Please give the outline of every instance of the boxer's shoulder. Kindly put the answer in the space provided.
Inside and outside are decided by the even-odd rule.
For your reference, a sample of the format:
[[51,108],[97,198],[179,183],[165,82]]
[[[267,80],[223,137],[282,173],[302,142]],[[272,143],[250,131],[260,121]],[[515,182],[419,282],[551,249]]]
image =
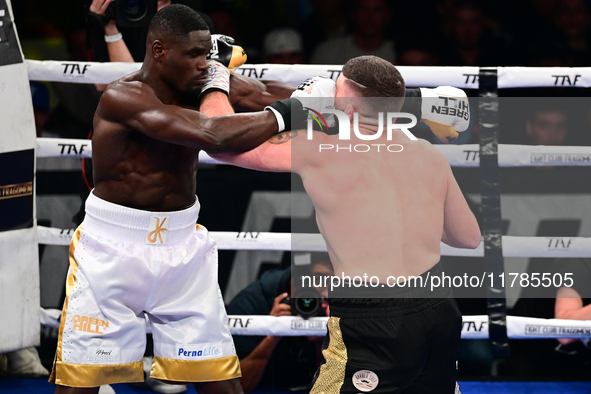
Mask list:
[[151,107],[155,104],[163,104],[157,96],[153,88],[146,82],[136,79],[127,78],[118,80],[110,83],[102,94],[99,106],[100,114],[104,113],[105,110],[109,112],[118,113],[122,111],[128,111],[137,108],[143,108],[147,106]]
[[432,144],[428,141],[420,138],[415,141],[409,141],[401,143],[404,148],[404,152],[411,155],[415,159],[421,162],[424,162],[433,167],[442,167],[449,166],[448,162],[445,156]]

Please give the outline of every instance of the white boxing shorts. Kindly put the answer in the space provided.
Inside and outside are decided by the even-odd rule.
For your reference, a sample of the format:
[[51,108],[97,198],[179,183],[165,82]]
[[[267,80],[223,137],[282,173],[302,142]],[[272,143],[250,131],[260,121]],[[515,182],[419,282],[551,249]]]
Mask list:
[[150,377],[171,382],[202,382],[226,380],[240,377],[240,366],[227,324],[227,317],[218,284],[217,249],[206,228],[196,224],[200,207],[197,200],[193,206],[180,211],[168,212],[151,212],[124,207],[104,201],[91,193],[86,202],[86,216],[71,241],[69,253],[70,266],[66,286],[66,298],[62,313],[56,355],[50,381],[59,385],[74,387],[91,387],[120,382],[140,382],[144,380],[142,360],[146,344],[146,316],[150,323],[154,345],[154,359]]

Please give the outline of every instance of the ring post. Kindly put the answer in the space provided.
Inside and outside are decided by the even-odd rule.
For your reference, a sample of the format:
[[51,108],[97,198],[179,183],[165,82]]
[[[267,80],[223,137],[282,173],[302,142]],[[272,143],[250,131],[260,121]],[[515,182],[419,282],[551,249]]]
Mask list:
[[[497,68],[493,67],[480,68],[479,77],[479,129],[481,194],[482,208],[482,225],[484,241],[484,252],[485,270],[497,277],[504,272],[504,262],[502,252],[502,229],[500,199],[498,155],[498,137],[499,129]],[[493,357],[509,357],[509,347],[507,333],[506,297],[504,289],[499,281],[495,281],[492,286],[487,287],[489,326],[489,338]]]
[[38,249],[34,191],[36,136],[31,94],[27,72],[14,23],[10,0],[0,0],[0,171],[0,322],[0,353],[8,352],[39,345],[40,339],[40,297]]

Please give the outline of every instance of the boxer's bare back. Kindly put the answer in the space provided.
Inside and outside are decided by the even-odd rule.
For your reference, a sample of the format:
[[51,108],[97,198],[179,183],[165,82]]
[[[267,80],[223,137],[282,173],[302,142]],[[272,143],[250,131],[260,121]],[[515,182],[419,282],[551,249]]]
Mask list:
[[[343,141],[336,135],[316,133],[310,141],[305,130],[296,130],[277,135],[255,149],[243,154],[227,154],[215,155],[218,159],[244,167],[266,171],[291,171],[299,174],[316,210],[317,223],[326,242],[336,276],[378,276],[380,283],[387,283],[388,276],[403,277],[420,275],[434,266],[440,260],[440,241],[454,247],[476,248],[480,242],[479,226],[464,197],[444,156],[429,143],[423,140],[412,141],[400,130],[394,131],[393,140],[388,140],[386,133],[370,144],[383,145],[379,152],[375,145],[369,152],[356,152],[352,149],[336,149],[337,144],[345,148],[356,144],[355,140]],[[339,97],[355,97],[356,93],[346,83],[342,75],[337,81],[337,110]],[[375,134],[378,126],[370,121],[365,125],[361,119],[359,128],[363,134]],[[403,147],[401,152],[390,152],[384,147],[397,144]],[[336,147],[332,149],[320,149],[321,145]],[[369,144],[358,139],[356,143]]]

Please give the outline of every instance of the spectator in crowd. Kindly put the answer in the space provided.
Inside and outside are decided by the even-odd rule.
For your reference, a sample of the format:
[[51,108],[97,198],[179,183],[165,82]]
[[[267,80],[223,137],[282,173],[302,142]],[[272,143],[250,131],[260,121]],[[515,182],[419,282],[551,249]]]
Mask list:
[[[108,20],[104,18],[107,14],[107,9],[112,2],[111,0],[93,0],[89,9],[91,17],[90,20],[94,28],[92,29],[93,47],[97,61],[104,62],[108,61],[115,62],[141,62],[144,60],[146,48],[146,41],[148,26],[134,27],[119,27],[114,19]],[[157,0],[157,11],[175,2],[171,0]],[[209,17],[201,12],[197,11],[206,22],[213,34],[213,23]]]
[[439,58],[441,65],[450,66],[495,66],[505,64],[507,60],[503,59],[500,40],[492,36],[490,29],[486,29],[486,17],[479,3],[469,0],[460,0],[452,6],[447,17],[446,25],[448,30],[449,38],[441,47]]
[[526,111],[527,117],[525,124],[525,131],[527,135],[526,144],[554,146],[558,145],[569,146],[573,145],[580,146],[588,146],[591,142],[591,134],[589,131],[591,128],[591,102],[589,99],[580,97],[565,97],[561,98],[530,98],[527,103],[531,106],[529,111]]
[[553,45],[549,39],[543,43],[538,42],[535,47],[534,51],[528,59],[526,65],[530,65],[536,67],[568,67],[572,64],[570,58],[568,49],[561,44]]
[[51,113],[50,108],[50,94],[48,88],[42,83],[33,81],[29,81],[32,99],[32,101],[36,132],[36,137],[43,137],[56,136],[44,130]]
[[388,3],[384,0],[356,0],[351,11],[350,17],[354,24],[354,29],[353,33],[344,37],[330,39],[318,45],[312,56],[311,62],[315,64],[343,64],[352,58],[367,55],[375,55],[394,64],[396,57],[393,39],[387,38],[386,28],[391,19],[391,14]]
[[[92,129],[92,125],[94,114],[100,98],[100,92],[91,84],[70,83],[62,82],[52,82],[51,87],[58,101],[58,103],[47,122],[46,129],[58,136],[64,138],[86,139]],[[69,29],[65,34],[66,44],[69,56],[67,60],[84,62],[89,60],[88,48],[86,46],[86,30],[84,25],[78,24]]]
[[55,25],[55,21],[50,17],[52,6],[49,2],[41,2],[33,0],[12,1],[12,8],[15,16],[18,15],[15,19],[18,23],[18,34],[20,40],[38,39],[45,40],[59,40],[61,37],[61,30]]
[[[229,36],[235,39],[235,41],[238,45],[242,45],[241,36],[233,14],[227,9],[222,7],[218,7],[208,12],[207,14],[212,21],[216,33]],[[251,53],[248,50],[247,53]]]
[[[270,385],[283,389],[309,389],[315,372],[321,362],[321,347],[324,337],[314,337],[246,336],[240,335],[233,337],[242,372],[241,384],[245,394],[252,392],[258,385]],[[291,279],[291,268],[267,270],[260,278],[242,291],[232,300],[227,309],[228,315],[257,315],[288,316],[294,313],[291,306],[284,302],[288,296],[295,294],[298,286]],[[311,258],[311,276],[333,276],[333,270],[327,253],[312,253]],[[324,288],[317,288],[323,299],[322,316],[328,316],[327,303],[328,290]]]
[[516,144],[558,146],[588,146],[591,141],[591,100],[580,97],[563,97],[559,98],[541,97],[531,97],[527,99],[510,97],[501,102],[501,122],[504,126],[501,130],[500,142],[506,144]]
[[531,144],[534,145],[549,145],[547,146],[563,145],[567,136],[567,114],[562,108],[556,107],[543,106],[531,111],[529,116],[525,124],[525,130]]
[[561,36],[561,40],[569,53],[569,65],[578,67],[591,65],[591,15],[589,3],[584,0],[561,0],[556,3],[555,24]]
[[[553,318],[579,320],[591,320],[591,294],[590,290],[591,278],[591,260],[583,258],[563,258],[552,261],[548,259],[538,259],[530,261],[527,275],[531,278],[537,276],[546,287],[540,286],[536,289],[531,286],[522,290],[520,298],[510,313],[511,315],[549,319]],[[550,379],[586,379],[591,363],[591,353],[588,348],[588,339],[579,340],[571,337],[558,339],[558,345],[555,339],[538,339],[534,341],[515,340],[510,342],[511,356],[507,361],[505,374],[508,376]],[[571,282],[564,278],[572,278]],[[548,277],[552,283],[548,282]]]
[[[573,259],[564,258],[555,260],[556,272],[561,274],[562,279],[570,277],[572,280],[572,287],[569,282],[564,280],[563,285],[557,288],[554,313],[556,319],[585,320],[591,320],[591,259],[587,258],[581,258]],[[589,339],[581,340],[574,338],[561,338],[557,340],[560,344],[558,350],[569,353],[581,348],[582,343],[588,348],[589,343]]]
[[[577,320],[591,320],[591,258],[580,258],[574,259],[562,258],[554,261],[556,272],[562,275],[563,285],[557,288],[554,310],[554,317],[558,319]],[[563,358],[568,360],[567,365],[571,368],[567,371],[568,375],[583,379],[587,376],[591,361],[591,352],[589,348],[590,338],[579,339],[575,338],[558,338],[559,345],[555,349]],[[567,280],[569,276],[572,280],[572,287]]]
[[[234,9],[231,10],[220,3],[212,3],[209,7],[204,10],[212,21],[214,30],[216,34],[231,36],[235,41],[235,45],[241,46],[248,55],[248,62],[252,64],[261,63],[263,56],[260,46],[261,41],[261,36],[251,29],[252,25],[247,25],[246,30],[244,26],[244,19],[248,19],[241,12]],[[245,31],[258,38],[249,37],[242,34]],[[242,26],[236,21],[243,21]],[[236,18],[235,15],[241,15],[241,18]],[[266,26],[261,26],[258,28],[263,28]],[[195,9],[196,7],[191,7]]]
[[281,28],[270,31],[264,38],[264,57],[263,61],[266,63],[283,64],[300,64],[305,63],[305,61],[301,36],[298,31],[292,28]]
[[[537,277],[543,280],[548,273],[553,284],[522,286],[518,299],[510,312],[510,315],[549,319],[577,315],[570,312],[577,302],[572,301],[578,291],[584,300],[589,296],[589,292],[583,292],[588,283],[586,270],[590,269],[582,264],[583,259],[563,259],[555,260],[541,257],[529,258],[524,275],[531,279]],[[564,379],[583,378],[588,374],[590,355],[580,343],[568,345],[569,340],[560,341],[564,346],[557,347],[556,339],[540,339],[535,341],[516,340],[511,342],[511,358],[507,360],[506,371],[507,376],[526,376],[531,379],[544,378]],[[546,98],[529,98],[525,110],[523,102],[511,101],[518,111],[525,113],[525,119],[520,123],[524,130],[522,141],[515,140],[507,142],[551,146],[575,145],[581,136],[576,134],[577,129],[582,131],[580,120],[584,115],[577,108],[577,98],[550,99]],[[565,204],[562,195],[581,192],[580,179],[589,178],[589,167],[566,167],[552,165],[552,154],[548,160],[543,154],[537,159],[546,165],[532,167],[514,168],[504,174],[502,182],[506,189],[514,193],[534,194],[541,193],[552,195],[560,201],[559,205]],[[582,221],[567,214],[563,218],[553,216],[541,207],[533,216],[540,218],[534,233],[518,234],[541,237],[575,237],[580,236]],[[558,278],[554,275],[559,274],[563,284],[567,272],[572,274],[574,289],[555,289]]]
[[[543,282],[545,273],[549,273],[553,286],[546,288],[551,292],[537,292],[537,298],[533,299],[534,293],[530,291],[528,296],[533,298],[520,300],[521,305],[516,305],[513,313],[522,316],[579,320],[591,320],[591,259],[585,258],[560,258],[553,261],[538,261],[532,262],[537,268],[533,271],[537,273]],[[533,341],[515,341],[512,345],[512,359],[511,368],[515,367],[517,376],[527,373],[531,376],[537,376],[547,378],[570,379],[586,379],[591,363],[591,353],[588,347],[589,339],[581,339],[571,338],[558,338],[558,346],[555,339],[544,339]],[[539,263],[544,263],[541,267]]]
[[313,11],[304,21],[300,30],[302,32],[304,49],[306,58],[310,59],[318,44],[329,39],[340,38],[345,36],[348,32],[348,22],[345,11],[344,0],[312,0]]
[[397,61],[397,65],[404,66],[434,66],[438,65],[438,57],[436,53],[430,48],[426,45],[418,44],[405,45],[399,52],[399,56]]
[[503,14],[504,24],[508,33],[518,44],[521,54],[518,66],[556,67],[568,66],[568,58],[565,47],[557,41],[558,31],[553,21],[555,17],[557,0],[528,0],[519,2],[512,2],[502,9],[511,8],[511,12]]

